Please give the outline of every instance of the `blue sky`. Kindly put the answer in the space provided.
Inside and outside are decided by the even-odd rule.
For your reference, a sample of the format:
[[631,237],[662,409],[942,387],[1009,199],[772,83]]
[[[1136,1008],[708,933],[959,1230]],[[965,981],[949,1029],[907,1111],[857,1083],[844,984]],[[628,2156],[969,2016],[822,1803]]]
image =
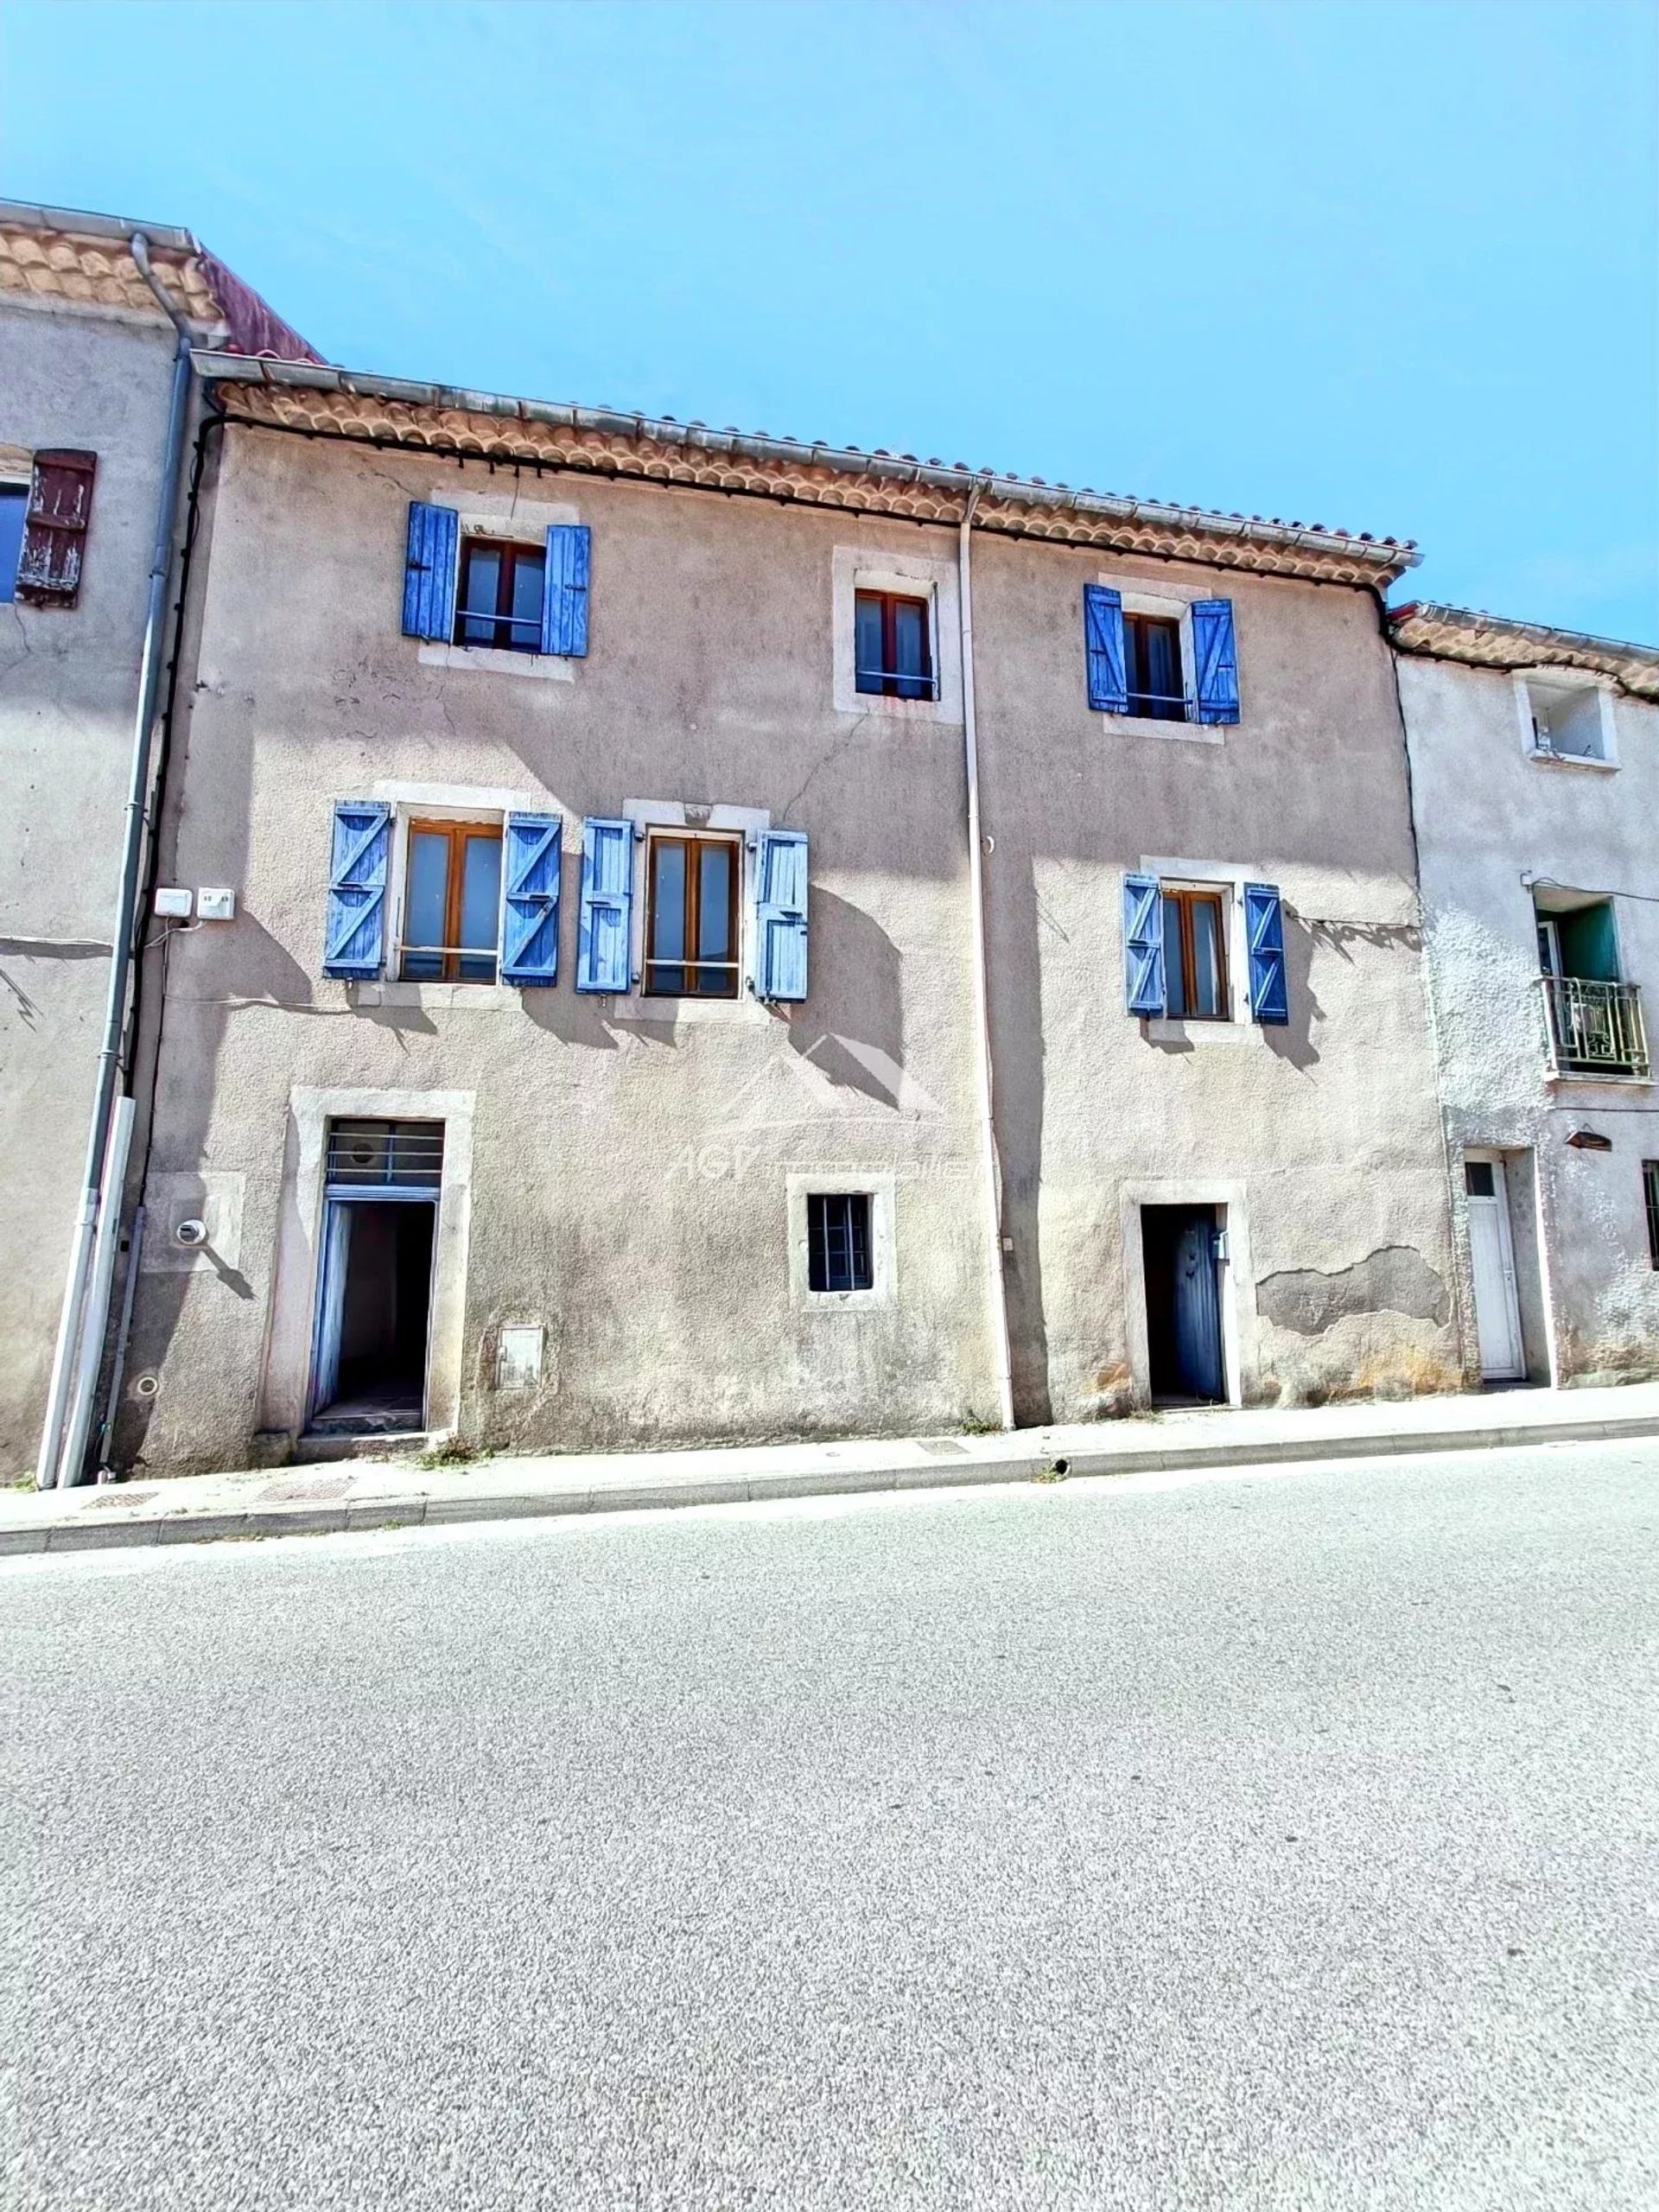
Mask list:
[[46,6],[11,0],[0,12],[0,193],[188,225],[321,348],[349,365],[990,465],[1048,480],[1418,537],[1426,563],[1400,590],[1623,636],[1659,641],[1659,190],[1655,105],[1659,13],[1642,1],[1148,5],[658,4]]

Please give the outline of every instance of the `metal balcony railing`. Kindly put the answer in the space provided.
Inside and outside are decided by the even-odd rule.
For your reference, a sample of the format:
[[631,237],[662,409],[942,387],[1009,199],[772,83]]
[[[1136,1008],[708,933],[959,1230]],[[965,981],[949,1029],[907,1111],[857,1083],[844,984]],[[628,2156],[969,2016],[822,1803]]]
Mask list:
[[1649,1061],[1638,987],[1631,983],[1546,975],[1539,978],[1545,1001],[1552,1073],[1648,1076]]

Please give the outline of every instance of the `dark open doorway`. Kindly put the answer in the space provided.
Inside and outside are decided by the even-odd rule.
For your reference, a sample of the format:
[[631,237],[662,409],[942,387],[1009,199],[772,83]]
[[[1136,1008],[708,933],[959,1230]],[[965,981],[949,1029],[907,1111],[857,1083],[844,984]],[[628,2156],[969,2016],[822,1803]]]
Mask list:
[[1220,1300],[1222,1224],[1215,1205],[1149,1205],[1141,1208],[1147,1302],[1150,1392],[1155,1403],[1224,1402],[1227,1395]]
[[421,1430],[424,1423],[429,1325],[436,1207],[430,1201],[379,1201],[355,1198],[329,1202],[322,1277],[320,1296],[315,1430],[336,1433],[384,1433]]

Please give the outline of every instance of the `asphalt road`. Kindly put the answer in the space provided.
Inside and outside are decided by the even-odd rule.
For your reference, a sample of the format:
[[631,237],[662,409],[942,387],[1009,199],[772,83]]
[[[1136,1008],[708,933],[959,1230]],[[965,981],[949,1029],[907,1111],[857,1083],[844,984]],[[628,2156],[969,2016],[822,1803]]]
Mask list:
[[16,2212],[440,2212],[733,2208],[1649,2208],[1659,2202],[1659,1448],[1649,1443],[1135,1481],[12,1560],[0,1566],[0,1645],[6,1692],[0,2148]]

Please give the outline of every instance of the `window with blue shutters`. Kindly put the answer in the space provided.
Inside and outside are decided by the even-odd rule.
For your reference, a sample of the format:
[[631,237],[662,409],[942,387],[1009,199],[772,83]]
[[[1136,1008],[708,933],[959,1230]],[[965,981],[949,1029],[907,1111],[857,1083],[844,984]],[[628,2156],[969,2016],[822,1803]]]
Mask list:
[[575,988],[582,992],[617,994],[629,991],[632,977],[632,920],[635,831],[630,821],[594,817],[584,821]]
[[391,809],[384,802],[342,801],[335,804],[323,960],[324,975],[345,979],[370,980],[379,976],[385,960],[386,900],[391,838]]
[[1166,1007],[1163,903],[1160,886],[1156,879],[1131,874],[1124,878],[1122,897],[1125,1003],[1132,1015],[1162,1017]]
[[403,616],[403,633],[426,640],[448,642],[454,632],[460,518],[454,510],[429,503],[411,501],[408,516]]
[[1281,894],[1277,887],[1249,882],[1243,887],[1251,1007],[1253,1020],[1261,1024],[1285,1024],[1288,1019]]
[[1236,723],[1241,716],[1233,603],[1222,599],[1183,601],[1137,592],[1128,594],[1103,584],[1088,584],[1084,592],[1085,667],[1090,709],[1140,720],[1220,726]]
[[550,527],[546,534],[541,649],[544,654],[567,658],[584,658],[588,652],[590,553],[591,532],[588,525],[562,524]]
[[501,981],[519,988],[553,985],[557,976],[563,822],[558,815],[512,813],[506,817],[504,838]]
[[808,976],[808,845],[805,834],[790,830],[763,832],[753,847],[754,995],[769,1002],[798,1002],[806,999]]

